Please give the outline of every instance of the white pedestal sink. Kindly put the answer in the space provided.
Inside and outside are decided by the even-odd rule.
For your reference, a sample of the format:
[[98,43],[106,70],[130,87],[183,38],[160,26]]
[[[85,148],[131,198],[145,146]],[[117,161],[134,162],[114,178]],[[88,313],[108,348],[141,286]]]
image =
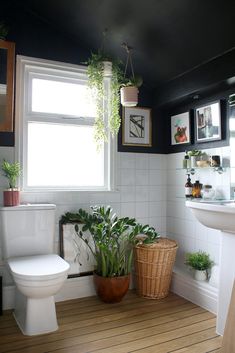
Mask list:
[[235,276],[235,203],[231,201],[203,202],[205,201],[186,201],[186,206],[189,207],[199,222],[208,227],[220,230],[222,232],[222,236],[220,258],[220,269],[219,292],[216,330],[218,334],[223,335],[231,295]]

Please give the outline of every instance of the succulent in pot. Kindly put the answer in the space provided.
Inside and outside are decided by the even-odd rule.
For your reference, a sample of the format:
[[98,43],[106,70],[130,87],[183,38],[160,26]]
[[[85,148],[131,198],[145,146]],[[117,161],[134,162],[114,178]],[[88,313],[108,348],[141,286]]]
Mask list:
[[10,163],[3,159],[2,166],[3,175],[8,179],[9,187],[7,190],[4,190],[3,195],[4,206],[15,206],[19,205],[20,201],[20,192],[18,188],[17,187],[17,180],[21,173],[21,168],[20,163],[16,162],[12,163]]
[[[91,207],[93,213],[89,213],[84,210],[80,209],[77,215],[77,219],[80,223],[75,224],[75,229],[77,236],[84,241],[89,248],[96,261],[96,268],[94,276],[94,282],[98,296],[105,302],[111,303],[120,301],[126,293],[129,287],[131,269],[132,269],[133,249],[138,234],[145,234],[148,239],[156,239],[158,235],[154,228],[147,225],[140,225],[134,218],[124,217],[119,219],[109,206],[106,207],[100,206]],[[89,231],[91,235],[92,243],[88,242],[84,232]]]
[[121,102],[122,106],[127,107],[133,107],[137,105],[138,103],[138,95],[139,91],[138,88],[142,85],[143,81],[142,77],[138,76],[135,76],[130,79],[126,79],[122,84],[121,91],[120,89],[121,97]]

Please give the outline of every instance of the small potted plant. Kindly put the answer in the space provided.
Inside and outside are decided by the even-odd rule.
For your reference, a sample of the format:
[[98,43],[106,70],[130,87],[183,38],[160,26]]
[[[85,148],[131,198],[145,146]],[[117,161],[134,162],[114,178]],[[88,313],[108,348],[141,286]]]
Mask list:
[[[91,207],[92,211],[91,214],[81,209],[75,214],[67,213],[64,217],[75,222],[75,230],[78,237],[88,246],[96,261],[96,269],[93,277],[97,294],[102,301],[109,303],[119,302],[124,296],[129,289],[130,275],[132,267],[133,251],[133,247],[136,241],[136,236],[141,233],[152,239],[159,237],[155,230],[147,225],[143,226],[134,219],[129,217],[119,218],[114,214],[109,206],[106,207],[100,206]],[[91,235],[91,242],[87,241],[85,231],[89,231]]]
[[205,252],[199,251],[200,252],[191,253],[187,253],[186,255],[186,259],[185,264],[194,270],[194,279],[195,279],[199,281],[204,281],[208,280],[209,276],[208,272],[210,270],[214,263],[210,258],[209,254]]
[[190,157],[191,164],[191,168],[194,168],[198,166],[197,162],[201,160],[199,159],[203,159],[203,157],[207,156],[205,152],[203,152],[200,150],[192,150],[188,152],[188,156]]
[[138,103],[138,95],[139,91],[138,88],[142,85],[143,81],[143,79],[139,76],[135,76],[130,79],[126,79],[122,84],[121,91],[120,89],[121,97],[121,102],[122,106],[127,107],[133,107],[137,105]]
[[20,192],[18,188],[17,187],[17,180],[21,173],[21,167],[19,163],[18,162],[12,163],[10,163],[5,160],[4,159],[2,163],[2,167],[3,175],[8,179],[9,187],[9,188],[3,192],[3,198],[4,206],[15,206],[19,205],[20,201]]

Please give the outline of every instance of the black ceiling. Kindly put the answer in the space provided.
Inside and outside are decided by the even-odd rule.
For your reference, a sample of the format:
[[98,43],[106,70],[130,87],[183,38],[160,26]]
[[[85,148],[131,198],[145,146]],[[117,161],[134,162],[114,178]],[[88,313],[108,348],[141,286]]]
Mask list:
[[6,0],[9,6],[17,6],[38,17],[77,41],[78,45],[94,51],[98,49],[101,44],[103,30],[108,27],[108,35],[105,45],[108,52],[114,57],[118,57],[125,62],[125,51],[121,46],[121,42],[126,42],[134,48],[133,57],[135,72],[142,75],[147,83],[153,87],[157,87],[230,50],[235,47],[234,23],[235,9],[235,1],[217,0],[93,0],[20,0],[16,1]]

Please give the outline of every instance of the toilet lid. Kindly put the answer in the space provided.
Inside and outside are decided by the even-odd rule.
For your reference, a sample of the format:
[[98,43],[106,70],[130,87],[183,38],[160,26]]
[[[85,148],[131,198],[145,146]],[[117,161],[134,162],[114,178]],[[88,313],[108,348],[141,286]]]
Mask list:
[[28,256],[12,258],[8,259],[8,264],[13,274],[20,276],[29,277],[52,276],[68,271],[70,265],[59,256],[55,254],[51,254],[49,255],[42,255]]

